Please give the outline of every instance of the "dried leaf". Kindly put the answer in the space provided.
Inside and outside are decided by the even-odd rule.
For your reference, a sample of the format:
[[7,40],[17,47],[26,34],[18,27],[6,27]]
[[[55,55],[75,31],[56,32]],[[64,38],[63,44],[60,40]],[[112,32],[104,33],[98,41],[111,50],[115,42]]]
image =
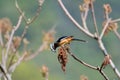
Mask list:
[[112,12],[112,8],[111,8],[110,4],[105,4],[103,5],[104,9],[104,10],[106,14],[110,14]]
[[13,44],[15,49],[19,47],[21,42],[21,37],[17,36],[13,37]]
[[81,75],[80,78],[80,80],[88,80],[88,77],[84,75]]
[[49,31],[47,32],[43,31],[43,43],[45,41],[49,43],[53,42],[54,41],[54,37],[55,31]]
[[62,45],[58,50],[58,60],[61,65],[61,68],[65,73],[66,69],[66,65],[68,60],[68,56],[66,50]]
[[7,33],[9,33],[12,29],[12,25],[11,21],[7,18],[4,18],[0,19],[0,32],[4,34]]
[[101,69],[108,65],[109,63],[110,65],[110,61],[111,57],[112,56],[108,55],[106,57],[105,55],[103,62],[101,66]]
[[30,43],[27,38],[24,38],[23,41],[24,44],[27,45]]
[[84,0],[85,5],[86,4],[90,4],[92,0]]
[[45,0],[38,0],[40,6],[42,6]]
[[47,49],[49,49],[50,42],[51,44],[54,40],[54,36],[55,32],[54,30],[51,30],[47,32],[43,31],[43,43],[46,43],[45,47],[45,51]]
[[48,67],[44,65],[43,65],[41,69],[41,73],[44,78],[48,76],[48,71],[49,73],[48,68]]
[[[118,28],[118,24],[116,23],[109,23],[106,29],[104,34],[106,35],[107,34],[111,31],[117,30]],[[103,22],[103,28],[106,24],[106,21]]]
[[87,8],[82,4],[83,5],[79,5],[79,8],[81,12],[85,12]]

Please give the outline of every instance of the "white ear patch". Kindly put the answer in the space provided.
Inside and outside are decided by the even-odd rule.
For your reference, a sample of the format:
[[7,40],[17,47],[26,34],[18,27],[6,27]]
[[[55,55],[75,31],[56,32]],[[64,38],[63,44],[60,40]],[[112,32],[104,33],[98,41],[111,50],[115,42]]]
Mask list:
[[51,51],[55,52],[54,46],[53,42],[51,45],[50,43],[50,47]]

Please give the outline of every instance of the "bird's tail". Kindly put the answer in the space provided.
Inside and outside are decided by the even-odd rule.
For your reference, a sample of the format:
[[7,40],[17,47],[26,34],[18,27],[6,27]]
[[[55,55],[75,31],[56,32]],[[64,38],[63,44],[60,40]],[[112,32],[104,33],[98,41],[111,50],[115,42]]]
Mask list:
[[79,39],[75,39],[75,38],[71,40],[76,41],[87,42],[86,40]]

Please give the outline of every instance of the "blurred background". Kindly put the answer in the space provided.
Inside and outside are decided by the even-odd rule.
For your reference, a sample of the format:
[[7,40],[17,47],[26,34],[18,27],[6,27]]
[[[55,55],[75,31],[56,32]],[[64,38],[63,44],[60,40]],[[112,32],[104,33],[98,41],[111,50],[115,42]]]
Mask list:
[[[88,41],[88,43],[84,43],[74,42],[70,45],[71,47],[72,52],[79,58],[90,64],[97,66],[101,65],[102,62],[104,58],[104,56],[98,45],[96,41],[87,36],[76,28],[74,24],[69,20],[60,7],[60,6],[57,1],[58,0],[45,0],[44,5],[43,3],[42,9],[39,16],[35,22],[30,25],[28,32],[26,35],[27,39],[31,42],[30,43],[28,48],[32,50],[33,52],[37,50],[38,46],[42,44],[42,40],[43,36],[42,31],[47,31],[53,27],[55,24],[56,28],[55,27],[56,32],[55,37],[56,39],[62,36],[69,35],[71,35],[77,38],[83,39]],[[13,80],[44,80],[44,79],[41,74],[41,69],[42,65],[46,65],[48,67],[49,71],[49,80],[80,80],[80,76],[82,75],[87,76],[89,80],[104,80],[104,78],[96,71],[90,69],[80,64],[76,61],[70,56],[66,67],[66,71],[65,73],[61,70],[61,66],[58,61],[57,58],[57,54],[55,54],[49,50],[45,50],[47,51],[44,51],[35,58],[29,61],[25,61],[20,64],[15,71],[12,76]],[[120,1],[118,0],[96,0],[94,4],[95,4],[95,10],[97,21],[99,27],[99,31],[101,31],[102,27],[102,23],[104,19],[103,4],[108,3],[110,4],[112,8],[112,12],[109,16],[113,19],[120,18]],[[120,50],[119,52],[120,45],[120,41],[115,35],[113,32],[111,32],[102,38],[105,46],[108,51],[108,53],[112,56],[112,60],[113,60],[117,68],[120,70]],[[15,6],[15,0],[1,0],[0,3],[0,18],[2,18],[6,17],[10,19],[14,26],[15,24],[16,26],[19,15],[19,14]],[[38,7],[38,0],[18,0],[18,3],[21,8],[25,13],[25,15],[29,18],[30,18],[35,15],[36,10]],[[81,20],[80,15],[79,6],[82,2],[82,0],[63,0],[66,7],[74,18],[81,24]],[[117,76],[114,73],[110,66],[108,65],[104,70],[110,79],[111,80],[118,80]],[[94,32],[93,25],[91,16],[88,16],[87,23],[88,21],[88,27],[93,34]],[[16,35],[20,35],[22,32],[25,23],[23,22],[22,26],[21,27],[16,34]],[[117,30],[120,32],[120,29]]]

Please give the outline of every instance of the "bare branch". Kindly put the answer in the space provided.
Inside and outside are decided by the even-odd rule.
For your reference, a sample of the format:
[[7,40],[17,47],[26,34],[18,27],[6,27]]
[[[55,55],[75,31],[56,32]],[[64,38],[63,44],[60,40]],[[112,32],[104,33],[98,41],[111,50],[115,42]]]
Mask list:
[[[117,76],[120,78],[120,74],[119,70],[115,67],[115,65],[111,59],[109,60],[111,67]],[[100,49],[102,50],[105,56],[109,55],[108,54],[108,53],[104,46],[103,42],[99,39],[98,41]]]
[[97,24],[95,14],[94,8],[93,1],[91,0],[90,5],[91,3],[91,12],[94,24],[94,25],[96,32],[97,36],[99,36],[99,33]]
[[84,29],[85,28],[88,32],[88,30],[85,17],[84,18],[83,13],[81,13],[81,17]]
[[117,30],[114,30],[115,35],[117,36],[120,41],[120,35]]
[[39,6],[39,7],[36,12],[36,13],[33,18],[29,21],[28,21],[27,25],[28,25],[34,22],[37,18],[38,17],[41,10],[41,6]]
[[40,46],[36,52],[31,54],[31,55],[25,58],[24,60],[26,61],[30,60],[34,58],[44,50],[46,45],[48,44],[44,42],[41,46],[40,44]]
[[7,80],[9,80],[4,69],[0,63],[0,69],[2,73],[3,73]]
[[17,0],[15,0],[15,4],[17,9],[20,14],[21,15],[23,16],[23,18],[27,24],[27,19],[25,15],[22,15],[23,14],[23,12],[19,6],[17,2]]
[[79,62],[85,66],[95,70],[97,70],[97,67],[91,65],[86,63],[83,61],[77,58],[73,53],[69,52],[69,53],[75,60]]
[[88,29],[88,28],[86,24],[86,21],[89,9],[89,4],[84,4],[79,6],[81,13],[81,17],[83,25],[83,26],[87,31]]
[[6,53],[4,54],[6,54],[5,56],[5,60],[6,62],[7,58],[9,51],[12,41],[15,31],[19,28],[22,21],[23,16],[21,15],[19,18],[17,25],[14,27],[11,33],[10,38],[7,45]]
[[120,18],[110,21],[114,23],[116,22],[120,22]]
[[101,33],[99,38],[102,39],[103,35],[104,35],[105,31],[107,28],[111,20],[112,19],[108,19]]
[[3,46],[4,45],[2,36],[2,32],[0,30],[0,45]]
[[23,60],[26,55],[27,54],[24,54],[17,60],[18,61],[9,67],[8,72],[10,73],[14,72],[14,71],[16,68]]
[[[67,51],[73,58],[74,59],[83,65],[91,69],[96,70],[103,76],[105,80],[109,80],[109,79],[102,69],[100,67],[96,67],[91,65],[87,63],[86,63],[80,59],[79,59],[71,52],[70,51],[68,47],[66,49]],[[65,45],[64,47],[66,47]]]
[[93,34],[87,31],[85,30],[87,29],[85,29],[80,25],[79,24],[70,14],[62,2],[62,0],[58,0],[59,3],[61,7],[70,20],[75,24],[77,28],[89,36],[93,38],[96,38]]
[[[51,39],[52,41],[54,37],[56,24],[54,25],[53,26],[46,34],[45,36],[44,34],[45,39],[46,37],[47,39],[43,41],[42,45],[39,46],[38,50],[35,50],[37,51],[33,53],[29,56],[24,59],[26,61],[30,60],[34,58],[44,50],[46,49],[46,45],[47,46],[51,43]],[[43,37],[43,39],[44,39],[44,38]]]

